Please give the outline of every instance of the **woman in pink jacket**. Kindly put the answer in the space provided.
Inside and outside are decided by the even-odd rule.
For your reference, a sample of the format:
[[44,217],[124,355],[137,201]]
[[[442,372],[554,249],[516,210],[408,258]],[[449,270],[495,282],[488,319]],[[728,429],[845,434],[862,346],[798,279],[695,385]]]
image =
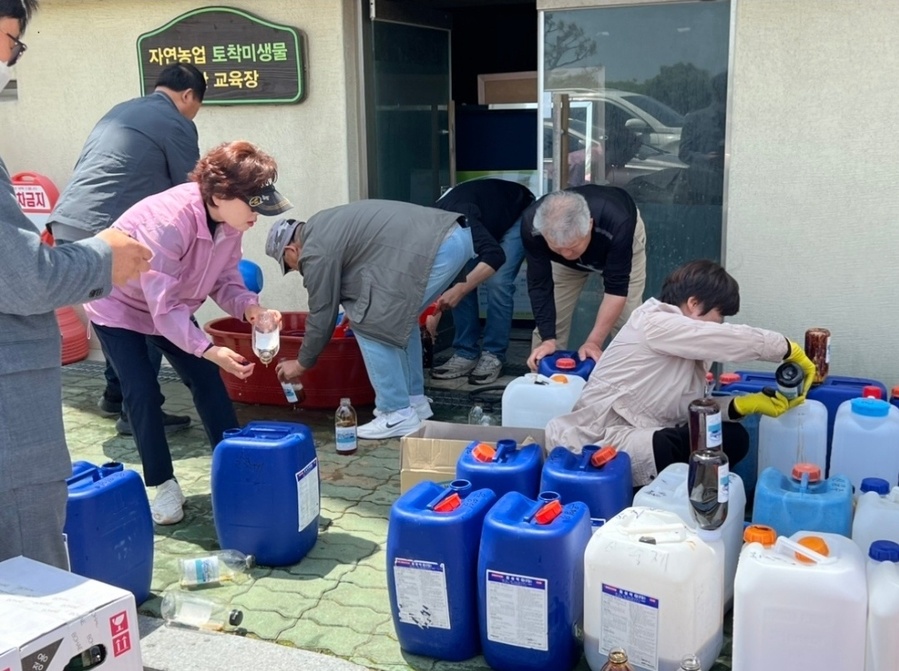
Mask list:
[[723,449],[733,464],[741,460],[748,451],[748,434],[737,421],[746,415],[758,413],[776,417],[804,400],[816,369],[801,347],[777,332],[739,324],[722,323],[724,318],[738,313],[740,300],[738,283],[719,264],[704,259],[687,263],[671,273],[664,282],[660,300],[650,299],[637,308],[600,358],[571,413],[552,419],[546,427],[546,446],[565,446],[577,452],[589,444],[613,445],[631,455],[634,487],[646,484],[669,464],[689,460],[688,404],[703,395],[710,363],[760,360],[772,362],[789,361],[801,365],[805,375],[804,394],[790,402],[778,392],[773,398],[762,393],[717,399],[722,405],[723,423]]
[[161,392],[157,376],[147,353],[147,340],[158,347],[189,388],[212,447],[221,440],[224,431],[239,425],[218,368],[245,380],[252,374],[254,365],[229,348],[214,346],[192,315],[209,296],[229,315],[252,322],[265,310],[259,306],[257,295],[245,288],[238,268],[243,233],[255,224],[258,214],[273,215],[286,211],[291,206],[274,188],[278,168],[273,158],[246,141],[236,141],[216,147],[201,158],[186,183],[145,199],[127,210],[113,226],[148,246],[153,252],[150,271],[104,298],[84,305],[106,355],[120,379],[144,473],[145,485],[158,488],[151,509],[156,524],[175,524],[183,519],[184,494],[174,476],[173,464],[164,429]]

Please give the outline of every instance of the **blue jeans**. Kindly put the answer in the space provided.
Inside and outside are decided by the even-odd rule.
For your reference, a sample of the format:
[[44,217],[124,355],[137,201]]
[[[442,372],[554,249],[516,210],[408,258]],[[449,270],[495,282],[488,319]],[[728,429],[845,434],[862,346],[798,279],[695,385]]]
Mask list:
[[[416,325],[412,330],[404,348],[383,343],[356,333],[356,339],[359,344],[369,377],[376,394],[375,405],[383,414],[410,407],[410,396],[424,395],[424,381],[420,332]],[[458,227],[439,248],[427,283],[422,304],[418,311],[418,315],[446,289],[463,268],[466,262],[474,256],[471,232],[469,228]]]
[[120,381],[134,437],[142,463],[145,486],[157,486],[174,477],[173,463],[165,433],[162,406],[162,396],[156,370],[149,354],[148,342],[162,351],[185,385],[190,389],[195,406],[213,448],[221,441],[225,430],[239,427],[238,419],[219,372],[219,367],[211,362],[184,351],[162,336],[149,336],[126,329],[93,325],[106,354]]
[[[515,287],[514,283],[525,256],[520,230],[521,222],[520,217],[499,242],[507,258],[502,266],[482,284],[487,293],[487,311],[483,334],[483,350],[494,354],[501,362],[505,362],[511,327]],[[478,359],[481,351],[478,345],[481,334],[478,291],[474,290],[466,295],[452,311],[455,328],[455,338],[453,344],[456,354],[464,358],[473,360]],[[466,264],[465,272],[469,271],[477,264],[475,259]]]

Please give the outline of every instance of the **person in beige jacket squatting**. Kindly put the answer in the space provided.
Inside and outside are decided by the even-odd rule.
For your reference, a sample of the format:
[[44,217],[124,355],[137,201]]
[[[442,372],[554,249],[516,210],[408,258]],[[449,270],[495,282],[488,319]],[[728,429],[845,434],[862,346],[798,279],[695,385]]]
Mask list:
[[739,462],[748,452],[748,434],[739,422],[746,415],[758,413],[774,417],[803,402],[814,377],[815,367],[799,345],[774,331],[738,324],[723,323],[724,317],[735,315],[739,309],[739,286],[735,279],[714,261],[702,260],[689,262],[672,272],[664,281],[660,300],[651,298],[636,309],[599,360],[571,413],[552,419],[546,427],[547,444],[579,452],[585,444],[611,445],[631,455],[634,487],[645,485],[669,464],[689,460],[688,404],[705,393],[706,373],[713,361],[784,361],[797,363],[806,375],[802,395],[791,401],[778,392],[772,397],[762,392],[734,397],[719,397],[723,415],[723,448],[732,464]]

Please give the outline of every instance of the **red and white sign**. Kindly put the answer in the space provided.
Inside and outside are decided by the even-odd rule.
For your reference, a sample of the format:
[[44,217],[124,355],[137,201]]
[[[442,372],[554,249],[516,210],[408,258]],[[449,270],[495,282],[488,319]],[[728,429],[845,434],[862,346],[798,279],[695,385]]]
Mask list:
[[39,230],[43,230],[49,215],[57,203],[59,196],[59,191],[53,182],[47,177],[38,173],[28,172],[21,172],[12,176],[13,188],[18,202],[22,210],[29,217]]

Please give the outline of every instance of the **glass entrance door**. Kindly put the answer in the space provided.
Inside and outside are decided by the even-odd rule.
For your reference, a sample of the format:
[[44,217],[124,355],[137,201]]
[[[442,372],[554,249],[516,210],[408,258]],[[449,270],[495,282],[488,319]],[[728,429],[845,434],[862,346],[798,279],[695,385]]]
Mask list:
[[[625,188],[637,202],[647,230],[647,296],[658,295],[664,277],[678,265],[698,257],[721,261],[725,194],[725,144],[727,85],[731,15],[731,0],[707,0],[699,2],[664,2],[541,12],[542,70],[540,105],[543,138],[541,153],[544,192],[586,183],[609,184]],[[572,344],[592,325],[601,296],[601,281],[582,294],[572,331]]]
[[369,6],[368,19],[364,27],[366,74],[366,93],[369,197],[399,200],[425,205],[432,205],[451,184],[450,51],[450,25],[448,16],[410,4],[378,0],[371,0],[364,3]]

